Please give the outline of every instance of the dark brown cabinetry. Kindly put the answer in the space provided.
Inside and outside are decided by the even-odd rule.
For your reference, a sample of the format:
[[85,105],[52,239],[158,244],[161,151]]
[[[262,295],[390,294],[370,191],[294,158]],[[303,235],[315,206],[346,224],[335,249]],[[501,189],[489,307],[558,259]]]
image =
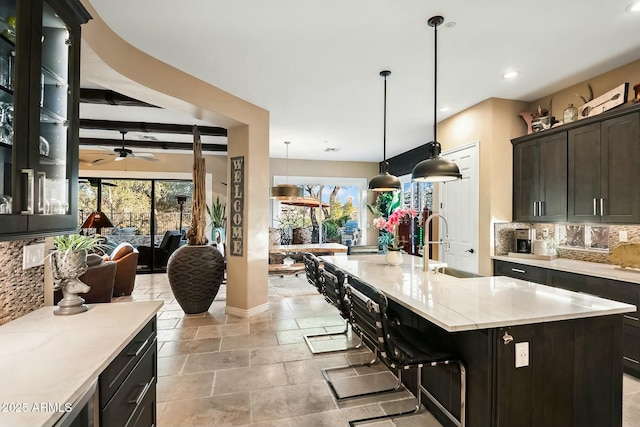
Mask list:
[[100,376],[99,382],[100,410],[100,425],[107,427],[150,427],[155,425],[156,419],[157,350],[157,333],[156,322],[155,318],[150,321],[111,363]]
[[91,18],[78,0],[0,0],[0,102],[0,241],[28,235],[44,235],[74,230],[77,225],[78,117],[80,34],[80,26]]
[[593,276],[572,273],[498,260],[494,260],[494,274],[517,278],[573,291],[587,293],[609,299],[634,305],[637,309],[635,313],[625,313],[624,318],[624,344],[623,348],[624,368],[625,372],[640,378],[640,285],[634,283],[611,280]]
[[536,134],[513,139],[513,220],[531,222],[560,222],[621,223],[640,223],[640,187],[636,184],[640,179],[640,104],[615,110]]
[[640,188],[637,184],[640,178],[640,113],[636,112],[568,131],[569,166],[568,187],[568,220],[574,222],[635,223],[640,222]]
[[514,179],[513,200],[513,215],[514,221],[538,222],[557,222],[566,221],[567,209],[567,145],[566,134],[565,132],[539,138],[515,145],[513,149],[513,175]]

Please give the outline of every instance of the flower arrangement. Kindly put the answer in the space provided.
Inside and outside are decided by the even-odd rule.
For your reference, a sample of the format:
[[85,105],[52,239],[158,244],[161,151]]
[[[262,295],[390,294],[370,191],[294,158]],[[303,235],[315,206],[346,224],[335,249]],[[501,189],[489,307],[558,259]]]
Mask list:
[[397,227],[402,219],[413,218],[417,217],[417,212],[415,209],[407,208],[398,208],[389,215],[387,219],[383,217],[379,217],[373,220],[373,225],[382,232],[379,235],[379,242],[382,247],[386,247],[390,250],[397,250],[401,249],[397,245]]

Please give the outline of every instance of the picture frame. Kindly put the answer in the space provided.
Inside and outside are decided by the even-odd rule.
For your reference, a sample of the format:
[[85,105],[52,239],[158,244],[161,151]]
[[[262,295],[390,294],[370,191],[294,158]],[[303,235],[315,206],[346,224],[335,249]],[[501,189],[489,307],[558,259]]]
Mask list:
[[617,87],[594,99],[586,103],[581,107],[579,109],[578,115],[579,119],[596,116],[615,107],[626,103],[628,99],[628,91],[629,83],[623,83]]

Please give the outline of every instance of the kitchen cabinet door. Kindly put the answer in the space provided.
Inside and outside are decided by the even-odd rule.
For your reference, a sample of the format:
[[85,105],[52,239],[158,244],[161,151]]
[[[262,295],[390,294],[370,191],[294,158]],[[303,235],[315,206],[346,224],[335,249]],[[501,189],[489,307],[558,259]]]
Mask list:
[[533,222],[557,222],[566,221],[567,209],[567,139],[565,132],[559,133],[514,145],[514,166],[513,215],[514,221]]
[[602,174],[600,187],[601,209],[601,221],[605,223],[640,223],[640,113],[634,113],[601,122],[601,165]]
[[570,130],[568,134],[568,222],[600,222],[600,217],[598,213],[598,199],[600,192],[601,162],[600,123],[595,123],[590,125]]
[[540,177],[539,173],[540,165],[540,148],[539,139],[530,141],[515,145],[513,148],[513,221],[531,222],[536,220],[537,204],[539,200],[540,190]]

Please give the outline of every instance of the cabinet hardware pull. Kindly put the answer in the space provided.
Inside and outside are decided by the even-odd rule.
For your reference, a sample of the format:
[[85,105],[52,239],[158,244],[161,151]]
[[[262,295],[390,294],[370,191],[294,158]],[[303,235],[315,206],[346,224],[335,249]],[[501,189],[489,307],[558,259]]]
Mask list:
[[533,215],[534,217],[537,216],[537,203],[535,200],[533,203]]
[[624,356],[623,355],[623,359],[631,362],[636,364],[640,364],[640,362],[634,359]]
[[25,174],[27,179],[26,204],[26,209],[21,210],[21,215],[33,215],[34,211],[34,169],[22,169],[20,174]]
[[628,315],[624,315],[624,318],[635,321],[640,321],[640,319],[639,318]]
[[593,200],[593,215],[595,216],[599,215],[597,213],[597,200],[595,197]]
[[46,172],[37,172],[38,178],[38,212],[36,213],[43,214],[45,209],[44,203],[45,195]]
[[604,216],[605,215],[604,210],[604,199],[602,198],[600,198],[600,216]]
[[518,273],[524,274],[527,272],[524,270],[515,268],[511,268],[512,271]]
[[155,378],[152,378],[148,383],[140,384],[139,386],[144,388],[142,390],[136,398],[135,400],[130,400],[128,403],[136,406],[142,401],[150,387]]
[[149,343],[149,338],[147,338],[137,350],[133,353],[128,353],[128,356],[131,357],[137,357],[147,345],[148,341]]
[[544,210],[544,203],[543,201],[539,201],[539,207],[538,212],[539,210],[539,216],[543,216],[545,215]]

